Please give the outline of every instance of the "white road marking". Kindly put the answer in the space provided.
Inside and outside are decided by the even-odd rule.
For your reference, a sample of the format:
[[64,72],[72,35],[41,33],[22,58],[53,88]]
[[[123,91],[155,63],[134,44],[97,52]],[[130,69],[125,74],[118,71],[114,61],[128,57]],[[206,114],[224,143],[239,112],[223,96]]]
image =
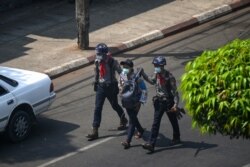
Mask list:
[[[85,151],[89,149],[99,145],[108,141],[116,137],[114,136],[110,137],[109,137],[105,139],[101,140],[98,142],[96,142],[87,146],[81,148],[75,151],[59,157],[45,163],[38,166],[36,167],[46,167],[57,162],[65,159],[69,157],[73,156],[77,154]],[[119,135],[125,132],[119,132],[121,133],[117,133],[116,135]]]

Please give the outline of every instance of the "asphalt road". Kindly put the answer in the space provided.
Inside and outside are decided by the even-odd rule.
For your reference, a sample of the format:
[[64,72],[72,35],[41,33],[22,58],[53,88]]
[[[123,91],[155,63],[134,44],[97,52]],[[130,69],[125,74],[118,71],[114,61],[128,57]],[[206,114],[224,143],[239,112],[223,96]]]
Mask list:
[[[18,166],[32,167],[58,166],[63,167],[80,167],[78,166],[99,167],[105,166],[114,167],[136,167],[140,166],[149,167],[160,167],[164,166],[175,167],[208,167],[212,166],[233,167],[240,167],[246,165],[250,165],[250,140],[236,139],[230,140],[229,137],[219,135],[213,136],[205,135],[201,135],[199,131],[191,128],[191,120],[190,116],[186,115],[180,120],[181,137],[183,144],[176,146],[169,146],[170,139],[172,138],[172,132],[170,124],[166,116],[163,117],[159,136],[155,152],[154,154],[149,154],[141,148],[141,144],[146,140],[149,135],[153,117],[153,110],[151,98],[154,94],[154,87],[148,84],[149,96],[148,103],[142,107],[139,114],[139,118],[143,126],[147,130],[143,139],[137,140],[133,139],[132,146],[129,150],[124,150],[120,143],[125,139],[125,131],[120,132],[116,131],[109,131],[109,129],[117,126],[119,122],[117,115],[111,108],[108,102],[105,102],[100,133],[100,139],[90,142],[86,140],[85,136],[91,129],[91,124],[93,116],[94,100],[95,96],[91,84],[93,80],[93,66],[89,66],[85,68],[65,75],[54,80],[57,96],[55,103],[51,106],[49,112],[45,113],[39,117],[37,125],[33,129],[31,136],[24,142],[17,144],[10,144],[1,134],[0,139],[0,167],[20,167]],[[134,59],[135,65],[142,67],[149,74],[153,74],[152,58],[157,55],[163,55],[167,57],[168,64],[167,67],[176,77],[179,84],[180,78],[184,71],[185,64],[196,57],[203,51],[209,49],[215,49],[238,37],[243,38],[250,38],[250,14],[243,11],[239,11],[177,35],[163,39],[134,50],[115,56],[119,60],[123,60],[126,58]],[[182,102],[179,106],[185,106]]]

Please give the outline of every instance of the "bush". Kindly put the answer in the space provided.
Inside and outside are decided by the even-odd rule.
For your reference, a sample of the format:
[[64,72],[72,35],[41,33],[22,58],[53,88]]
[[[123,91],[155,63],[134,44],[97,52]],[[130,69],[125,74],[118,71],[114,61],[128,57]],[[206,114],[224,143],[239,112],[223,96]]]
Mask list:
[[237,39],[232,42],[214,51],[204,51],[201,56],[197,57],[194,61],[188,63],[185,68],[186,72],[183,74],[180,88],[183,94],[183,98],[186,102],[186,106],[192,118],[192,127],[198,127],[202,133],[216,134],[218,132],[224,135],[230,136],[230,138],[250,138],[250,39],[244,40]]

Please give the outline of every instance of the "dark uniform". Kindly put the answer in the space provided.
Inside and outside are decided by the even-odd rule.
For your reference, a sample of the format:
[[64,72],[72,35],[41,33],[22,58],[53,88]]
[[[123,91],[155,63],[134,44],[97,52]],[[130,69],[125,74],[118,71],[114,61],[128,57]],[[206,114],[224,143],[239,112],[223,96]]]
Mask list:
[[[157,95],[153,97],[154,113],[154,119],[151,131],[151,134],[148,143],[144,144],[142,148],[152,151],[154,151],[154,149],[159,132],[160,125],[163,114],[166,113],[169,119],[173,129],[173,138],[172,143],[175,144],[180,142],[180,134],[178,122],[176,115],[176,114],[177,113],[169,111],[173,108],[177,108],[179,101],[179,97],[176,84],[176,80],[174,76],[168,71],[163,68],[162,67],[161,72],[157,73],[157,72],[154,74],[152,78],[150,78],[144,73],[142,74],[145,80],[149,82],[150,83],[155,85],[156,94]],[[161,57],[161,58],[165,60],[166,59]],[[165,62],[164,66],[167,63]]]
[[[115,71],[116,71],[120,74],[122,70],[120,66],[116,60],[109,55],[108,54],[108,50],[106,45],[104,44],[99,44],[96,49],[97,55],[95,62],[96,67],[95,68],[95,87],[96,95],[95,104],[94,117],[92,125],[93,127],[93,131],[92,133],[87,135],[87,138],[91,139],[95,139],[98,138],[98,129],[100,126],[102,114],[103,105],[106,98],[108,99],[112,107],[117,113],[120,118],[120,124],[117,130],[124,130],[128,121],[125,117],[125,114],[122,108],[118,103],[118,99],[117,96],[119,92],[118,84],[117,80],[115,76]],[[101,59],[97,57],[101,56]]]

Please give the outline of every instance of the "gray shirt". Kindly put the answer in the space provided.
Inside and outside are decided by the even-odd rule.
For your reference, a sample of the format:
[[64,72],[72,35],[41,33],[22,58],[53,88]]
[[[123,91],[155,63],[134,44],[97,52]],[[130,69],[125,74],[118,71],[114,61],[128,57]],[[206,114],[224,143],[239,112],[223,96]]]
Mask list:
[[[165,70],[164,69],[164,74],[163,79],[165,80],[162,84],[160,81],[158,74],[154,74],[153,76],[149,78],[145,72],[143,70],[142,74],[143,78],[148,82],[153,85],[155,85],[156,91],[156,95],[160,97],[165,97],[169,98],[171,95],[174,99],[173,100],[178,107],[179,99],[179,95],[177,90],[176,81],[175,77],[169,72]],[[168,91],[168,86],[170,89],[170,91]],[[170,93],[172,94],[169,94]]]

